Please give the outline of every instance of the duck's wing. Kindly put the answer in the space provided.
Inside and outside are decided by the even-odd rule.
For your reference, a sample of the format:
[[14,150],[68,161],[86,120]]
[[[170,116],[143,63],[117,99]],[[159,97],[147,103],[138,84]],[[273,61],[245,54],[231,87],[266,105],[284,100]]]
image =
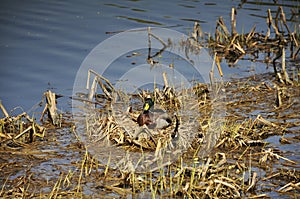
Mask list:
[[148,128],[153,129],[162,129],[166,128],[172,124],[172,119],[168,114],[168,113],[162,110],[160,112],[160,110],[158,111],[154,111],[150,113],[150,118],[151,122],[148,126]]

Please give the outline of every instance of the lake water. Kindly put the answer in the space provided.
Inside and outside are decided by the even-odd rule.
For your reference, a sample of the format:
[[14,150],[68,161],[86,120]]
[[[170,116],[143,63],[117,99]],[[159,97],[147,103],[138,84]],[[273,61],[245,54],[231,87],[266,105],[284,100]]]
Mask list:
[[[72,96],[73,83],[78,69],[85,58],[96,45],[113,35],[106,33],[151,26],[156,27],[166,27],[187,34],[192,28],[195,20],[199,22],[204,32],[213,34],[218,16],[222,16],[229,26],[231,8],[236,6],[238,15],[237,28],[239,32],[248,32],[255,23],[258,31],[265,30],[265,18],[268,8],[275,12],[278,7],[273,1],[266,1],[248,2],[239,7],[240,1],[216,1],[179,0],[173,1],[142,1],[137,0],[125,1],[92,0],[88,1],[71,0],[61,1],[31,0],[24,1],[14,0],[2,0],[0,9],[0,98],[7,109],[11,110],[18,106],[23,107],[14,111],[15,114],[24,111],[28,111],[38,103],[46,90],[50,89],[59,94],[66,96]],[[278,4],[283,5],[288,19],[292,16],[290,10],[295,7],[299,9],[299,1],[282,1],[278,0]],[[64,97],[58,105],[61,110],[70,110],[69,97]],[[224,67],[225,74],[235,73],[238,71]]]

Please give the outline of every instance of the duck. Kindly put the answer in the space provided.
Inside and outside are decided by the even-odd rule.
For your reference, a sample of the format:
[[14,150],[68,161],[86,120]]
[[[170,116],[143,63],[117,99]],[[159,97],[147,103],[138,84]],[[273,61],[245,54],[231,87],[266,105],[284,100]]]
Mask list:
[[161,109],[154,109],[154,102],[152,98],[151,97],[147,97],[143,106],[143,110],[139,115],[137,119],[137,123],[141,126],[145,125],[150,129],[164,129],[168,127],[172,124],[172,119],[165,110]]

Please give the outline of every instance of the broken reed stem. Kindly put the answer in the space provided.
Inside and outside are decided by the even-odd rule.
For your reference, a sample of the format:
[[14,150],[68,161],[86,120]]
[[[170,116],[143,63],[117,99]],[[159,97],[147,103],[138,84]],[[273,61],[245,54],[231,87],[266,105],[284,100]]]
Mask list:
[[87,148],[84,156],[84,157],[82,161],[80,172],[79,178],[78,179],[78,183],[76,189],[76,193],[78,194],[80,190],[80,187],[82,186],[80,186],[83,173],[84,167],[85,164],[88,158],[88,153]]
[[227,40],[229,36],[230,35],[228,30],[224,22],[223,17],[220,17],[218,22],[216,23],[218,24],[217,27],[220,26],[224,33],[226,37]]
[[256,120],[259,121],[268,126],[276,128],[281,126],[279,126],[265,119],[264,119],[260,114],[256,117],[255,122]]
[[[279,36],[280,36],[280,34],[277,27],[274,22],[271,14],[271,10],[269,8],[268,10],[268,19],[275,32],[276,35]],[[276,18],[275,19],[276,21]]]
[[[89,91],[88,97],[88,101],[92,101],[92,100],[95,95],[96,89],[97,89],[97,85],[99,84],[101,88],[107,99],[113,99],[113,97],[110,93],[114,91],[115,91],[115,89],[114,87],[107,78],[104,77],[93,70],[89,69],[88,71],[88,75],[86,85],[86,89],[88,89]],[[95,76],[93,80],[91,88],[89,89],[89,85],[91,76],[91,74],[94,74]],[[106,84],[106,85],[102,82],[103,80]],[[107,91],[110,90],[112,91]]]
[[0,107],[5,117],[9,117],[9,115],[2,103],[1,99],[0,102]]
[[168,88],[169,87],[167,78],[166,73],[167,72],[163,72],[163,76],[164,84],[165,88]]
[[232,36],[238,34],[236,30],[236,10],[233,6],[231,13],[231,32]]
[[286,83],[293,84],[293,83],[290,79],[286,70],[286,64],[285,59],[286,55],[285,53],[285,49],[286,48],[282,47],[282,69],[284,77],[285,84]]
[[16,136],[15,137],[14,139],[17,139],[26,133],[34,127],[30,126],[22,132]]
[[247,189],[246,192],[247,192],[252,189],[254,189],[256,183],[257,173],[258,172],[254,172],[252,177],[251,180],[250,185]]
[[111,159],[111,151],[109,157],[107,164],[106,163],[106,167],[104,173],[104,177],[106,177],[109,170],[109,167]]
[[199,42],[199,37],[202,38],[203,38],[203,33],[200,26],[198,22],[196,22],[194,23],[193,32],[191,33],[191,37],[197,42]]
[[[88,73],[92,73],[93,74],[102,80],[106,82],[105,83],[111,88],[114,89],[114,87],[108,79],[94,71],[94,70],[89,69],[88,72]],[[89,83],[89,79],[88,77],[88,81]],[[89,75],[88,76],[89,78]]]
[[285,49],[286,48],[282,47],[282,69],[284,76],[284,77],[286,81],[288,77],[287,76],[286,68],[285,55]]
[[58,125],[59,123],[59,119],[60,117],[58,113],[57,114],[56,99],[56,94],[48,90],[48,91],[44,93],[43,97],[47,98],[46,99],[46,104],[41,116],[40,121],[42,121],[44,116],[46,113],[47,112],[50,117],[50,121],[51,119],[53,125]]
[[291,31],[290,31],[288,26],[286,22],[286,18],[282,8],[282,6],[279,7],[280,13],[280,17],[281,21],[285,27],[289,34],[290,35],[291,35]]
[[3,196],[3,194],[5,190],[4,190],[7,182],[8,180],[11,176],[11,174],[7,174],[9,175],[7,176],[4,183],[1,188],[0,195],[1,196]]
[[300,190],[300,182],[299,182],[295,184],[291,182],[287,184],[282,187],[277,191],[282,192],[287,192],[294,189]]
[[281,93],[279,86],[276,86],[276,105],[278,108],[282,106]]
[[96,76],[93,80],[93,82],[91,86],[91,88],[88,95],[88,100],[91,101],[92,101],[93,97],[95,94],[95,92],[97,88],[97,78]]
[[272,18],[271,13],[269,8],[268,10],[267,25],[267,32],[265,36],[265,42],[270,36],[271,32]]
[[209,75],[210,79],[210,83],[212,89],[213,88],[214,80],[214,68],[216,60],[217,53],[215,52],[213,61],[211,69]]
[[[220,64],[220,60],[219,57],[217,55],[215,55],[216,56],[216,60],[215,60],[218,68],[218,70],[221,77],[223,77],[223,72],[222,72],[222,69]],[[216,53],[215,53],[216,54]]]
[[148,61],[151,57],[151,34],[150,36],[151,32],[151,28],[149,27],[148,27]]

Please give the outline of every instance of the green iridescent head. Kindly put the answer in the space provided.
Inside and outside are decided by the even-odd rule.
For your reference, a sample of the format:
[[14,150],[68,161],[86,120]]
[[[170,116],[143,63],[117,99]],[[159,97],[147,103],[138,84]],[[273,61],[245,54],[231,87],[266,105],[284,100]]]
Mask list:
[[149,111],[152,106],[154,105],[154,100],[153,102],[152,98],[146,98],[145,101],[143,108],[144,111]]

